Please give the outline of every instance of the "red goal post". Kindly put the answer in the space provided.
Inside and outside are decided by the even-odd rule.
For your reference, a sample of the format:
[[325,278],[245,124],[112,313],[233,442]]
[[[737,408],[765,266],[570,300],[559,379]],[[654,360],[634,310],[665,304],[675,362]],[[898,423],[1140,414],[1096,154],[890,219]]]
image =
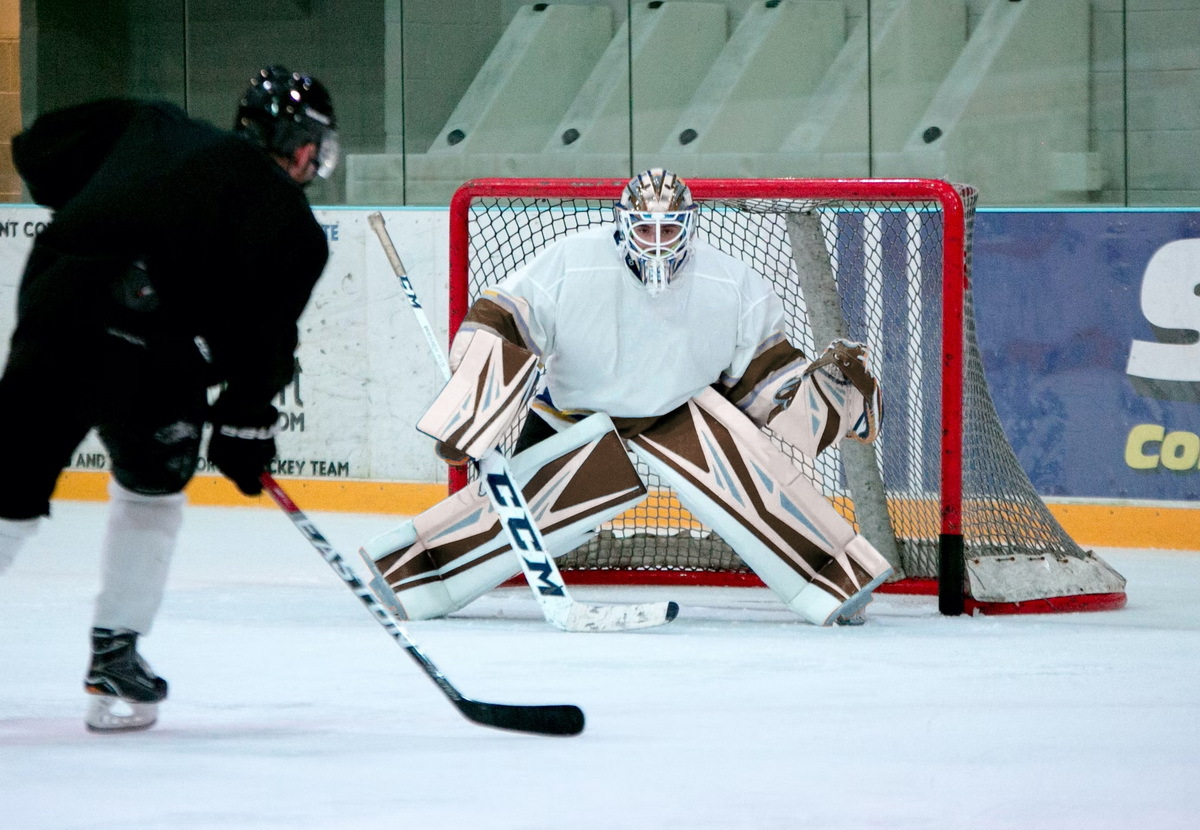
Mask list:
[[[828,451],[813,463],[776,439],[842,512],[892,561],[900,580],[884,589],[937,592],[943,614],[1117,608],[1125,603],[1124,580],[1095,555],[1076,546],[1049,512],[1015,459],[991,403],[975,339],[969,289],[975,189],[930,179],[687,179],[698,209],[697,233],[722,250],[745,260],[771,281],[786,305],[789,341],[811,355],[839,335],[870,345],[885,394],[885,416],[877,445]],[[626,181],[621,179],[488,179],[469,182],[456,191],[450,206],[450,337],[454,336],[474,298],[561,235],[612,219],[612,208]],[[647,477],[652,494],[647,503],[605,527],[592,542],[558,560],[571,582],[761,584],[721,539],[690,517],[668,490]],[[452,492],[468,482],[461,470],[451,470]]]

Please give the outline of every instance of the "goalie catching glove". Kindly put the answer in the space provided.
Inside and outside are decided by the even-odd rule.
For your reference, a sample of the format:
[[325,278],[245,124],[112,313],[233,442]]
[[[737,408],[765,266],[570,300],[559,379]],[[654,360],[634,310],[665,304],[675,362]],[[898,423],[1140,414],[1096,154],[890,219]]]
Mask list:
[[801,374],[781,386],[775,397],[775,406],[767,417],[768,428],[812,458],[845,437],[869,444],[877,438],[883,410],[880,385],[867,364],[867,349],[864,344],[840,339],[832,342],[822,355],[808,365]]
[[259,495],[263,490],[259,478],[276,454],[277,409],[271,405],[247,406],[227,403],[222,399],[213,406],[210,418],[213,428],[208,448],[208,459],[247,496]]

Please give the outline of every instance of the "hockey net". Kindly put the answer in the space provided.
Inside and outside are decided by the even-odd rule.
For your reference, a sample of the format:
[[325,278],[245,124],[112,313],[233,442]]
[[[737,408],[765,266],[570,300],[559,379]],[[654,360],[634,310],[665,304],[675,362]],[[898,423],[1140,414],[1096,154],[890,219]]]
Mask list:
[[[896,568],[897,582],[885,588],[939,593],[942,612],[1017,612],[1121,607],[1125,579],[1067,535],[1033,488],[1006,439],[990,397],[976,340],[968,286],[975,189],[935,180],[690,180],[689,185],[699,206],[696,233],[712,245],[749,263],[772,284],[786,307],[786,334],[793,345],[815,357],[835,336],[865,342],[884,393],[885,415],[878,440],[870,447],[848,441],[811,461],[774,435],[773,439]],[[458,191],[451,204],[450,336],[484,288],[503,279],[555,239],[592,225],[610,223],[624,180],[493,179],[470,182]],[[755,584],[757,579],[718,534],[696,521],[646,467],[639,467],[651,494],[641,505],[604,526],[592,541],[557,560],[572,582]],[[466,485],[465,476],[452,473],[451,489]]]

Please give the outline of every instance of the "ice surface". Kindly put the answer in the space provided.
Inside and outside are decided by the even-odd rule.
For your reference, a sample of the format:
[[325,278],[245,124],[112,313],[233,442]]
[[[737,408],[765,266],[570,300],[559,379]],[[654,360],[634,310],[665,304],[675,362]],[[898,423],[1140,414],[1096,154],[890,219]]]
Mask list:
[[[565,634],[543,623],[526,588],[500,590],[446,620],[410,623],[408,631],[465,695],[493,702],[580,704],[589,721],[576,738],[533,737],[489,730],[466,721],[374,621],[281,512],[272,509],[190,508],[164,608],[142,651],[172,686],[157,726],[148,732],[97,736],[84,731],[82,683],[104,505],[61,502],[0,585],[0,827],[17,829],[322,828],[620,830],[624,828],[1196,828],[1200,821],[1200,553],[1099,550],[1129,581],[1129,607],[1117,612],[1052,616],[941,618],[931,598],[879,597],[862,628],[819,629],[806,625],[761,589],[575,588],[588,600],[676,599],[683,606],[679,618],[663,629],[613,634]],[[354,565],[358,544],[399,522],[393,517],[313,513],[317,526]]]

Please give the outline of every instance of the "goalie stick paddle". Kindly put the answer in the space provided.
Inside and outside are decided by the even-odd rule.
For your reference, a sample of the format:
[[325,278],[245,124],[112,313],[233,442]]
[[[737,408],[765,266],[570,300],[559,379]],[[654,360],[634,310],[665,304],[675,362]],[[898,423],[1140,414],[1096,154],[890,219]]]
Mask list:
[[[670,622],[677,616],[679,608],[675,602],[622,605],[580,603],[571,597],[553,557],[547,548],[522,492],[513,479],[506,458],[498,449],[492,449],[477,462],[482,486],[498,515],[503,529],[546,620],[561,630],[576,632],[603,632],[654,627]],[[373,212],[368,217],[368,223],[378,237],[386,255],[409,300],[410,306],[444,378],[449,381],[451,369],[387,230],[381,213]]]
[[416,661],[442,692],[467,719],[484,726],[534,734],[571,736],[579,734],[584,729],[584,714],[578,706],[567,704],[541,705],[521,705],[481,702],[464,697],[421,650],[404,629],[396,623],[344,559],[297,506],[269,473],[265,472],[259,477],[263,487],[330,566],[360,600],[375,620]]

